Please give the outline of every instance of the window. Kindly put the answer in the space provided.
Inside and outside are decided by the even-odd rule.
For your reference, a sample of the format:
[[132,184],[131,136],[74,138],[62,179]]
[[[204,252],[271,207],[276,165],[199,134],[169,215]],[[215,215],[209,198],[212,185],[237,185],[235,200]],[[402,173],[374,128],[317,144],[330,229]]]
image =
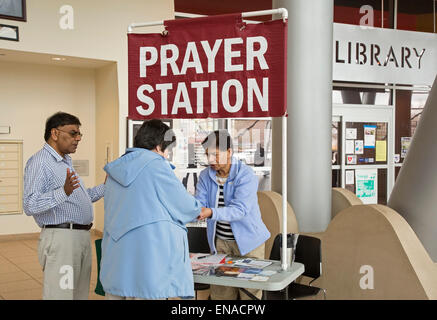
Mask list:
[[249,165],[256,167],[271,167],[272,152],[271,151],[271,120],[268,118],[259,118],[255,119],[232,119],[228,120],[228,130],[233,139],[234,151],[234,156]]
[[338,104],[345,104],[368,105],[380,105],[385,106],[392,105],[392,90],[383,87],[379,88],[373,88],[341,86],[340,84],[336,84],[333,88],[333,103]]
[[426,91],[402,90],[396,90],[396,121],[395,144],[395,163],[403,163],[408,151],[410,143],[418,124],[429,93]]
[[436,0],[356,0],[352,1],[348,0],[334,0],[334,22],[357,25],[372,25],[375,27],[424,32],[431,32],[436,33]]

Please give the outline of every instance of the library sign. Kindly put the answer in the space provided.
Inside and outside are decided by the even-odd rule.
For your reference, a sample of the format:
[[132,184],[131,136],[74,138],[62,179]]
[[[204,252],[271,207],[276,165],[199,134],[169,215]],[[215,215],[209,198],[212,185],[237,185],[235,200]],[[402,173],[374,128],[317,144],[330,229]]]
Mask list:
[[286,114],[286,37],[287,23],[282,20],[278,20],[257,24],[244,24],[240,13],[227,15],[165,21],[165,31],[161,34],[128,34],[129,91],[129,118],[136,120],[155,118],[200,118],[255,117],[278,117]]
[[333,81],[347,81],[417,85],[432,85],[437,73],[437,35],[430,33],[423,33],[408,31],[365,27],[334,23],[333,64]]

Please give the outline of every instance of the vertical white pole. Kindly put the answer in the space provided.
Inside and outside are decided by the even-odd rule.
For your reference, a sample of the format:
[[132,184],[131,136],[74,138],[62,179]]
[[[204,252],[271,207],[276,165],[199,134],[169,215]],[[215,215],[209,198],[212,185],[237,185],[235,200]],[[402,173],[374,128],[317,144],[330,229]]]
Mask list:
[[381,28],[384,28],[384,0],[381,0],[381,8],[382,6],[381,11]]
[[281,263],[283,271],[288,269],[287,257],[287,214],[288,208],[287,193],[287,117],[284,115],[282,118],[282,258]]

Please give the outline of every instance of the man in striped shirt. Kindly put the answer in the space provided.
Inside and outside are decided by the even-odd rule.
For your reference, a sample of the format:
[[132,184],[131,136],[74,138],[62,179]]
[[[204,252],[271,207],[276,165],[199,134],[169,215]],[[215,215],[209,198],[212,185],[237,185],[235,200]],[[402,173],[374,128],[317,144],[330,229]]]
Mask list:
[[38,249],[38,258],[44,272],[43,299],[88,299],[91,270],[92,255],[89,231],[92,225],[93,213],[92,203],[103,197],[105,188],[104,183],[94,188],[86,189],[83,182],[74,171],[70,154],[75,152],[82,136],[79,128],[81,124],[78,118],[66,113],[59,112],[47,119],[44,138],[46,142],[41,150],[32,156],[27,162],[24,175],[24,184],[23,205],[25,213],[29,216],[33,216],[38,226],[42,228]]

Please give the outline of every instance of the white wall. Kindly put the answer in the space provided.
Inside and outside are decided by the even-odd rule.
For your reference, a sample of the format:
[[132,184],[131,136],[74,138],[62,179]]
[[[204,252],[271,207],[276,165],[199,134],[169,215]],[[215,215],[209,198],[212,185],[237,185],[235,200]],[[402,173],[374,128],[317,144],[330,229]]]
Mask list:
[[[128,93],[127,34],[127,28],[130,23],[135,22],[160,21],[174,18],[174,0],[79,0],[70,1],[58,0],[27,0],[27,22],[23,22],[0,19],[0,23],[19,26],[20,42],[0,40],[0,48],[25,51],[112,61],[117,62],[119,97],[119,124],[120,128],[119,143],[119,154],[124,153],[126,142],[126,119],[128,112]],[[72,5],[74,16],[74,29],[62,30],[59,24],[61,17],[60,8],[65,5]],[[135,32],[161,32],[164,27],[148,27],[140,29],[135,29]]]
[[[45,120],[56,111],[63,111],[76,115],[82,123],[81,131],[84,135],[76,153],[72,155],[73,160],[89,160],[89,166],[90,177],[83,176],[84,183],[89,187],[95,185],[95,122],[96,118],[95,73],[93,69],[71,68],[34,64],[28,64],[9,62],[0,62],[0,125],[6,125],[11,126],[11,134],[5,135],[0,135],[0,140],[23,140],[23,168],[30,156],[43,147],[44,141]],[[0,234],[8,234],[37,232],[40,230],[34,221],[33,217],[28,217],[24,213],[19,215],[0,215]]]
[[[19,26],[20,42],[0,40],[0,52],[4,49],[64,56],[102,60],[116,62],[109,68],[104,67],[94,71],[90,69],[74,69],[50,67],[46,65],[28,65],[8,62],[0,65],[0,124],[6,123],[12,126],[12,135],[7,135],[7,139],[24,139],[24,162],[33,153],[42,147],[45,119],[62,107],[63,111],[70,112],[78,116],[83,124],[82,129],[85,135],[73,159],[90,159],[90,177],[83,179],[88,187],[102,182],[101,166],[105,157],[105,148],[100,145],[108,140],[113,142],[113,159],[124,153],[126,145],[126,119],[128,112],[128,94],[127,27],[131,22],[160,21],[174,18],[174,0],[76,0],[67,2],[63,0],[27,0],[27,22],[0,19],[0,23]],[[0,234],[26,233],[40,231],[32,219],[23,216],[0,216]],[[65,5],[71,5],[74,13],[74,29],[63,30],[59,24],[62,16],[59,9]],[[103,228],[103,206],[99,203],[95,208],[96,223],[99,230]],[[100,136],[95,140],[95,126],[101,130],[112,130],[109,136]],[[160,32],[163,27],[150,27],[136,30],[136,32]],[[101,118],[103,112],[110,112],[105,119],[116,119],[107,125]],[[4,114],[4,109],[8,110],[6,122]]]
[[[96,70],[96,114],[97,114],[95,127],[96,131],[96,180],[98,184],[104,181],[106,174],[102,169],[106,163],[112,161],[117,157],[119,132],[118,128],[119,112],[117,78],[117,65],[114,63]],[[94,210],[95,221],[94,225],[97,230],[103,231],[104,223],[104,201],[98,201],[95,205],[95,212]]]

